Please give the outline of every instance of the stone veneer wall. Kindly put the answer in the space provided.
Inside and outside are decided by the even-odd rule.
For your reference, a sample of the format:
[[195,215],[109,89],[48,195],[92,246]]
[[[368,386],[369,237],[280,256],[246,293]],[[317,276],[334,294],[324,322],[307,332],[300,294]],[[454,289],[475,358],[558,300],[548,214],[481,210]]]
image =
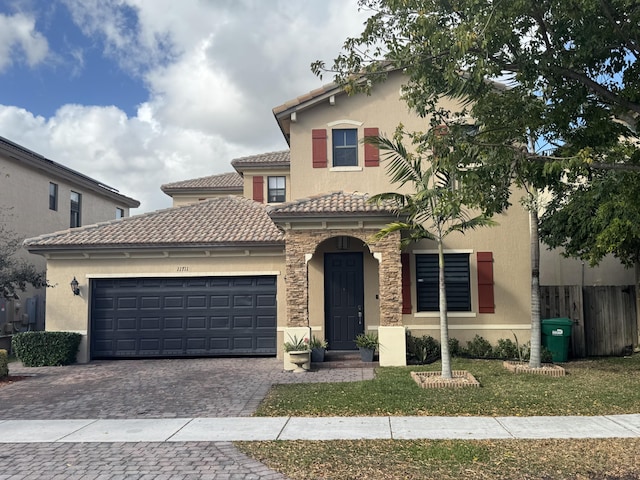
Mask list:
[[[308,291],[307,268],[304,255],[315,253],[317,246],[322,242],[327,239],[339,236],[348,236],[358,238],[366,243],[379,230],[363,228],[361,229],[330,229],[290,230],[286,232],[285,246],[286,262],[285,277],[287,305],[287,326],[292,327],[308,326]],[[399,232],[395,232],[369,246],[370,251],[379,258],[379,286],[380,324],[384,326],[402,326],[401,304],[402,300],[401,293],[402,286],[401,281],[400,236]]]

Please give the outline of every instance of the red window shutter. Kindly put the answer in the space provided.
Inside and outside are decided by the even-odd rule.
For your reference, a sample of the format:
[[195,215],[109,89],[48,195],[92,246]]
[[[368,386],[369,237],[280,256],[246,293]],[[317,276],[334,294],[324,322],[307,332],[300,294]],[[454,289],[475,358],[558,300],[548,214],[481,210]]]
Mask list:
[[411,279],[410,258],[410,254],[406,253],[401,253],[401,260],[402,294],[402,314],[412,314],[411,295]]
[[264,203],[264,178],[261,176],[253,176],[253,200],[260,203]]
[[[365,167],[375,167],[379,166],[379,149],[377,146],[369,144],[365,140],[364,149],[365,163]],[[364,133],[365,139],[368,137],[375,137],[379,136],[379,128],[365,128]]]
[[493,259],[492,252],[477,252],[478,293],[479,313],[495,313],[494,292],[493,265]]
[[313,168],[327,168],[327,134],[326,129],[312,129],[312,154]]

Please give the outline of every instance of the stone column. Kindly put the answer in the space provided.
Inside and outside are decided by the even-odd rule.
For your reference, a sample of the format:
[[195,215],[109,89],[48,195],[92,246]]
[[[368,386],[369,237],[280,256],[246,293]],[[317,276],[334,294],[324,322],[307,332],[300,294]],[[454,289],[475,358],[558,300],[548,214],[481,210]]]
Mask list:
[[287,326],[292,327],[304,327],[308,326],[308,287],[307,266],[305,256],[309,248],[306,236],[303,232],[298,232],[294,230],[289,230],[286,235],[285,252],[285,258],[286,264],[285,271],[286,295],[287,304],[286,308],[287,316]]
[[402,286],[401,267],[400,232],[394,232],[375,243],[372,247],[375,256],[378,260],[379,264],[380,306],[380,326],[402,326]]
[[379,264],[380,306],[380,325],[378,329],[379,347],[379,360],[381,366],[406,366],[406,334],[402,319],[402,282],[400,242],[400,232],[394,232],[376,243],[373,247],[374,255],[378,260]]

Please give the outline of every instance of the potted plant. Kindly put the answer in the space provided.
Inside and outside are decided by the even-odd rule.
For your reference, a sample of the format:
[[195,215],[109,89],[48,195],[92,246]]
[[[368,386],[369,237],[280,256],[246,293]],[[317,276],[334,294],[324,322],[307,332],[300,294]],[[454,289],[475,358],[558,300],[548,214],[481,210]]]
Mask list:
[[372,362],[374,354],[379,345],[377,333],[368,333],[363,333],[356,336],[355,342],[360,351],[361,358],[363,362]]
[[316,336],[312,336],[309,346],[311,349],[311,362],[324,362],[325,353],[328,346],[327,340],[317,338]]
[[299,339],[294,334],[294,337],[289,336],[289,341],[285,342],[283,346],[284,350],[289,356],[289,361],[297,367],[292,372],[298,373],[305,372],[303,365],[310,362],[310,353],[309,340],[306,336]]

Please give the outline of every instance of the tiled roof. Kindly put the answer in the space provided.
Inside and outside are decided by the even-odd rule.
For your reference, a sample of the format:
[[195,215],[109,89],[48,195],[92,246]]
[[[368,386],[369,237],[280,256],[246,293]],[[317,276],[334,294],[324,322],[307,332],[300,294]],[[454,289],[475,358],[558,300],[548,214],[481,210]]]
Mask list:
[[243,190],[243,177],[235,171],[226,173],[198,178],[169,183],[161,186],[163,192],[169,191],[188,190],[216,190],[220,191]]
[[101,223],[41,236],[25,240],[26,249],[41,251],[82,247],[107,248],[171,247],[260,245],[281,244],[284,236],[267,215],[264,205],[245,198],[234,196],[227,196],[180,207],[166,209],[113,221]]
[[268,207],[269,215],[273,218],[288,217],[292,216],[299,217],[332,216],[359,216],[363,215],[380,216],[394,216],[395,212],[391,203],[378,204],[369,202],[370,195],[361,193],[352,193],[340,191],[315,196],[275,206]]
[[282,112],[324,95],[332,91],[341,90],[339,86],[335,83],[330,83],[323,86],[319,88],[304,94],[288,101],[281,105],[277,106],[272,109],[275,116]]
[[288,167],[290,164],[290,153],[288,149],[283,151],[272,152],[238,158],[231,161],[232,166],[236,168],[249,167],[257,167],[261,168],[270,167]]

